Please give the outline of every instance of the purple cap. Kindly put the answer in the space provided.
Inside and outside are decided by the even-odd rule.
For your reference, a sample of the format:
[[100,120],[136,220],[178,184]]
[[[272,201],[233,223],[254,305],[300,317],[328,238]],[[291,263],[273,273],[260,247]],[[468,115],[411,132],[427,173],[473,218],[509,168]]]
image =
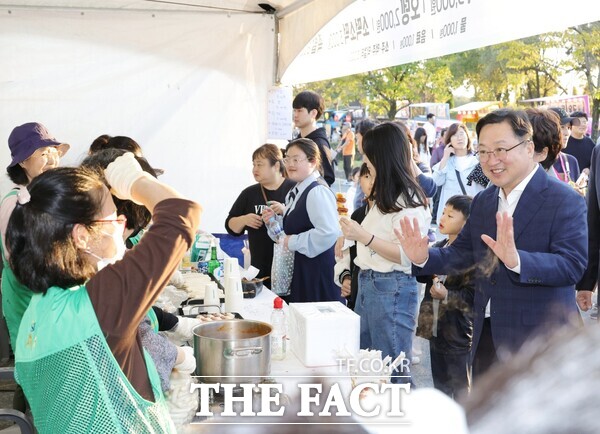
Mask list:
[[559,107],[550,107],[549,110],[553,111],[559,116],[561,125],[564,125],[569,124],[573,126],[577,126],[581,124],[578,118],[570,117],[566,111],[563,108]]
[[24,124],[13,129],[9,137],[8,142],[11,153],[12,161],[8,167],[12,167],[28,159],[37,149],[50,146],[57,147],[60,155],[64,155],[69,149],[70,145],[57,141],[42,124],[33,122]]

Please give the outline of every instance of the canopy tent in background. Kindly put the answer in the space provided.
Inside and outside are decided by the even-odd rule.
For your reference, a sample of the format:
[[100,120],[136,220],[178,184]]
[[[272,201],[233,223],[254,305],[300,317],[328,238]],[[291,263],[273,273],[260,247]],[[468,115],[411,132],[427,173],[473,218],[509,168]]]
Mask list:
[[[252,182],[250,152],[270,138],[267,133],[269,101],[286,101],[271,91],[280,76],[288,84],[319,80],[422,59],[597,20],[600,12],[595,0],[583,0],[568,10],[556,0],[501,1],[463,0],[276,0],[269,2],[276,14],[265,13],[259,1],[229,0],[0,0],[0,170],[11,160],[5,140],[14,126],[31,121],[43,122],[56,137],[73,145],[64,163],[78,164],[93,139],[100,134],[129,135],[139,142],[153,165],[165,169],[164,179],[205,208],[202,229],[220,233],[229,208],[241,190]],[[285,136],[285,120],[278,125]]]
[[[267,140],[267,109],[268,93],[275,80],[277,61],[277,27],[274,15],[266,13],[255,1],[188,0],[181,2],[130,0],[1,0],[0,8],[0,172],[10,161],[7,139],[12,128],[25,122],[38,121],[46,125],[53,135],[73,145],[63,164],[74,165],[80,162],[94,138],[102,134],[130,136],[139,142],[152,165],[165,169],[163,179],[188,197],[201,203],[205,210],[200,227],[211,232],[224,232],[224,222],[229,208],[241,190],[254,181],[251,175],[251,152]],[[281,12],[281,27],[294,34],[294,42],[308,41],[324,23],[350,1],[317,2],[302,0],[279,0],[270,3]],[[316,9],[319,17],[305,22],[298,34],[289,22]],[[4,177],[1,194],[9,188],[10,182]]]
[[151,164],[165,170],[164,180],[205,207],[201,228],[213,232],[224,232],[224,221],[229,208],[242,188],[254,181],[251,175],[251,151],[265,142],[267,102],[267,93],[274,77],[275,25],[272,15],[214,12],[148,12],[101,10],[14,9],[0,9],[0,56],[3,66],[0,70],[0,167],[5,168],[10,160],[6,139],[14,126],[31,121],[41,121],[57,138],[73,145],[63,164],[77,164],[85,155],[93,139],[102,134],[130,136],[140,143]]

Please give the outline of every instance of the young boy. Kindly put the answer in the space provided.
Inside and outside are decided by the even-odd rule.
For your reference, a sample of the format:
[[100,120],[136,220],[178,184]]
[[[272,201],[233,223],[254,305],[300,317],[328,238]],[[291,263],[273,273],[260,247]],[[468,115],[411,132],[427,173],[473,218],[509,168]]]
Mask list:
[[[420,308],[416,335],[429,340],[432,372],[434,387],[455,399],[460,391],[469,392],[471,380],[469,361],[473,332],[473,317],[472,310],[474,294],[472,273],[460,275],[418,277],[418,281],[426,284],[425,294]],[[446,247],[452,244],[462,229],[469,215],[472,198],[465,195],[455,195],[448,199],[439,222],[440,233],[448,238],[435,243],[433,247]]]
[[300,131],[300,137],[313,140],[318,146],[320,151],[323,169],[323,177],[330,187],[335,181],[335,176],[331,161],[332,151],[324,128],[317,128],[316,121],[320,118],[324,111],[324,101],[322,97],[316,93],[311,91],[302,91],[293,99],[293,120],[295,125]]

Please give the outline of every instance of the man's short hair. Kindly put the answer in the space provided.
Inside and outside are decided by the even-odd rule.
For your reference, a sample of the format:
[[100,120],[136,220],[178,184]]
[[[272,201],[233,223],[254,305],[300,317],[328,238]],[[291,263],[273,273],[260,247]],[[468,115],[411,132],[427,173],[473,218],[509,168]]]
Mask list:
[[476,129],[477,136],[479,137],[481,131],[484,126],[492,124],[498,124],[504,122],[508,122],[512,129],[514,134],[518,137],[526,137],[531,138],[533,134],[533,129],[526,112],[522,110],[506,109],[498,109],[486,115],[477,122]]
[[436,116],[435,115],[435,114],[432,113],[428,113],[426,117],[427,117],[428,120]]
[[309,113],[312,109],[317,110],[317,114],[315,119],[319,119],[322,115],[324,111],[324,101],[322,97],[318,94],[314,92],[310,91],[302,91],[294,98],[292,106],[296,109],[306,108]]
[[576,118],[580,118],[582,117],[588,120],[588,114],[582,111],[575,111],[570,114],[570,117]]

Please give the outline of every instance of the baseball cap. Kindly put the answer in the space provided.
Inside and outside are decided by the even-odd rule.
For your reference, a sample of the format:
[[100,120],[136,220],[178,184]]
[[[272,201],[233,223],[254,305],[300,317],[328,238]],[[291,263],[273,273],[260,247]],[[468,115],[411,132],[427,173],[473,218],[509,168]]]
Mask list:
[[35,122],[29,122],[14,128],[9,137],[8,143],[11,154],[12,160],[8,167],[12,167],[28,159],[37,149],[50,146],[56,147],[62,157],[70,148],[70,145],[57,141],[42,124]]
[[559,107],[550,107],[549,110],[553,111],[559,116],[561,125],[570,124],[573,126],[577,126],[581,123],[580,122],[578,118],[570,117],[566,111],[563,108]]

